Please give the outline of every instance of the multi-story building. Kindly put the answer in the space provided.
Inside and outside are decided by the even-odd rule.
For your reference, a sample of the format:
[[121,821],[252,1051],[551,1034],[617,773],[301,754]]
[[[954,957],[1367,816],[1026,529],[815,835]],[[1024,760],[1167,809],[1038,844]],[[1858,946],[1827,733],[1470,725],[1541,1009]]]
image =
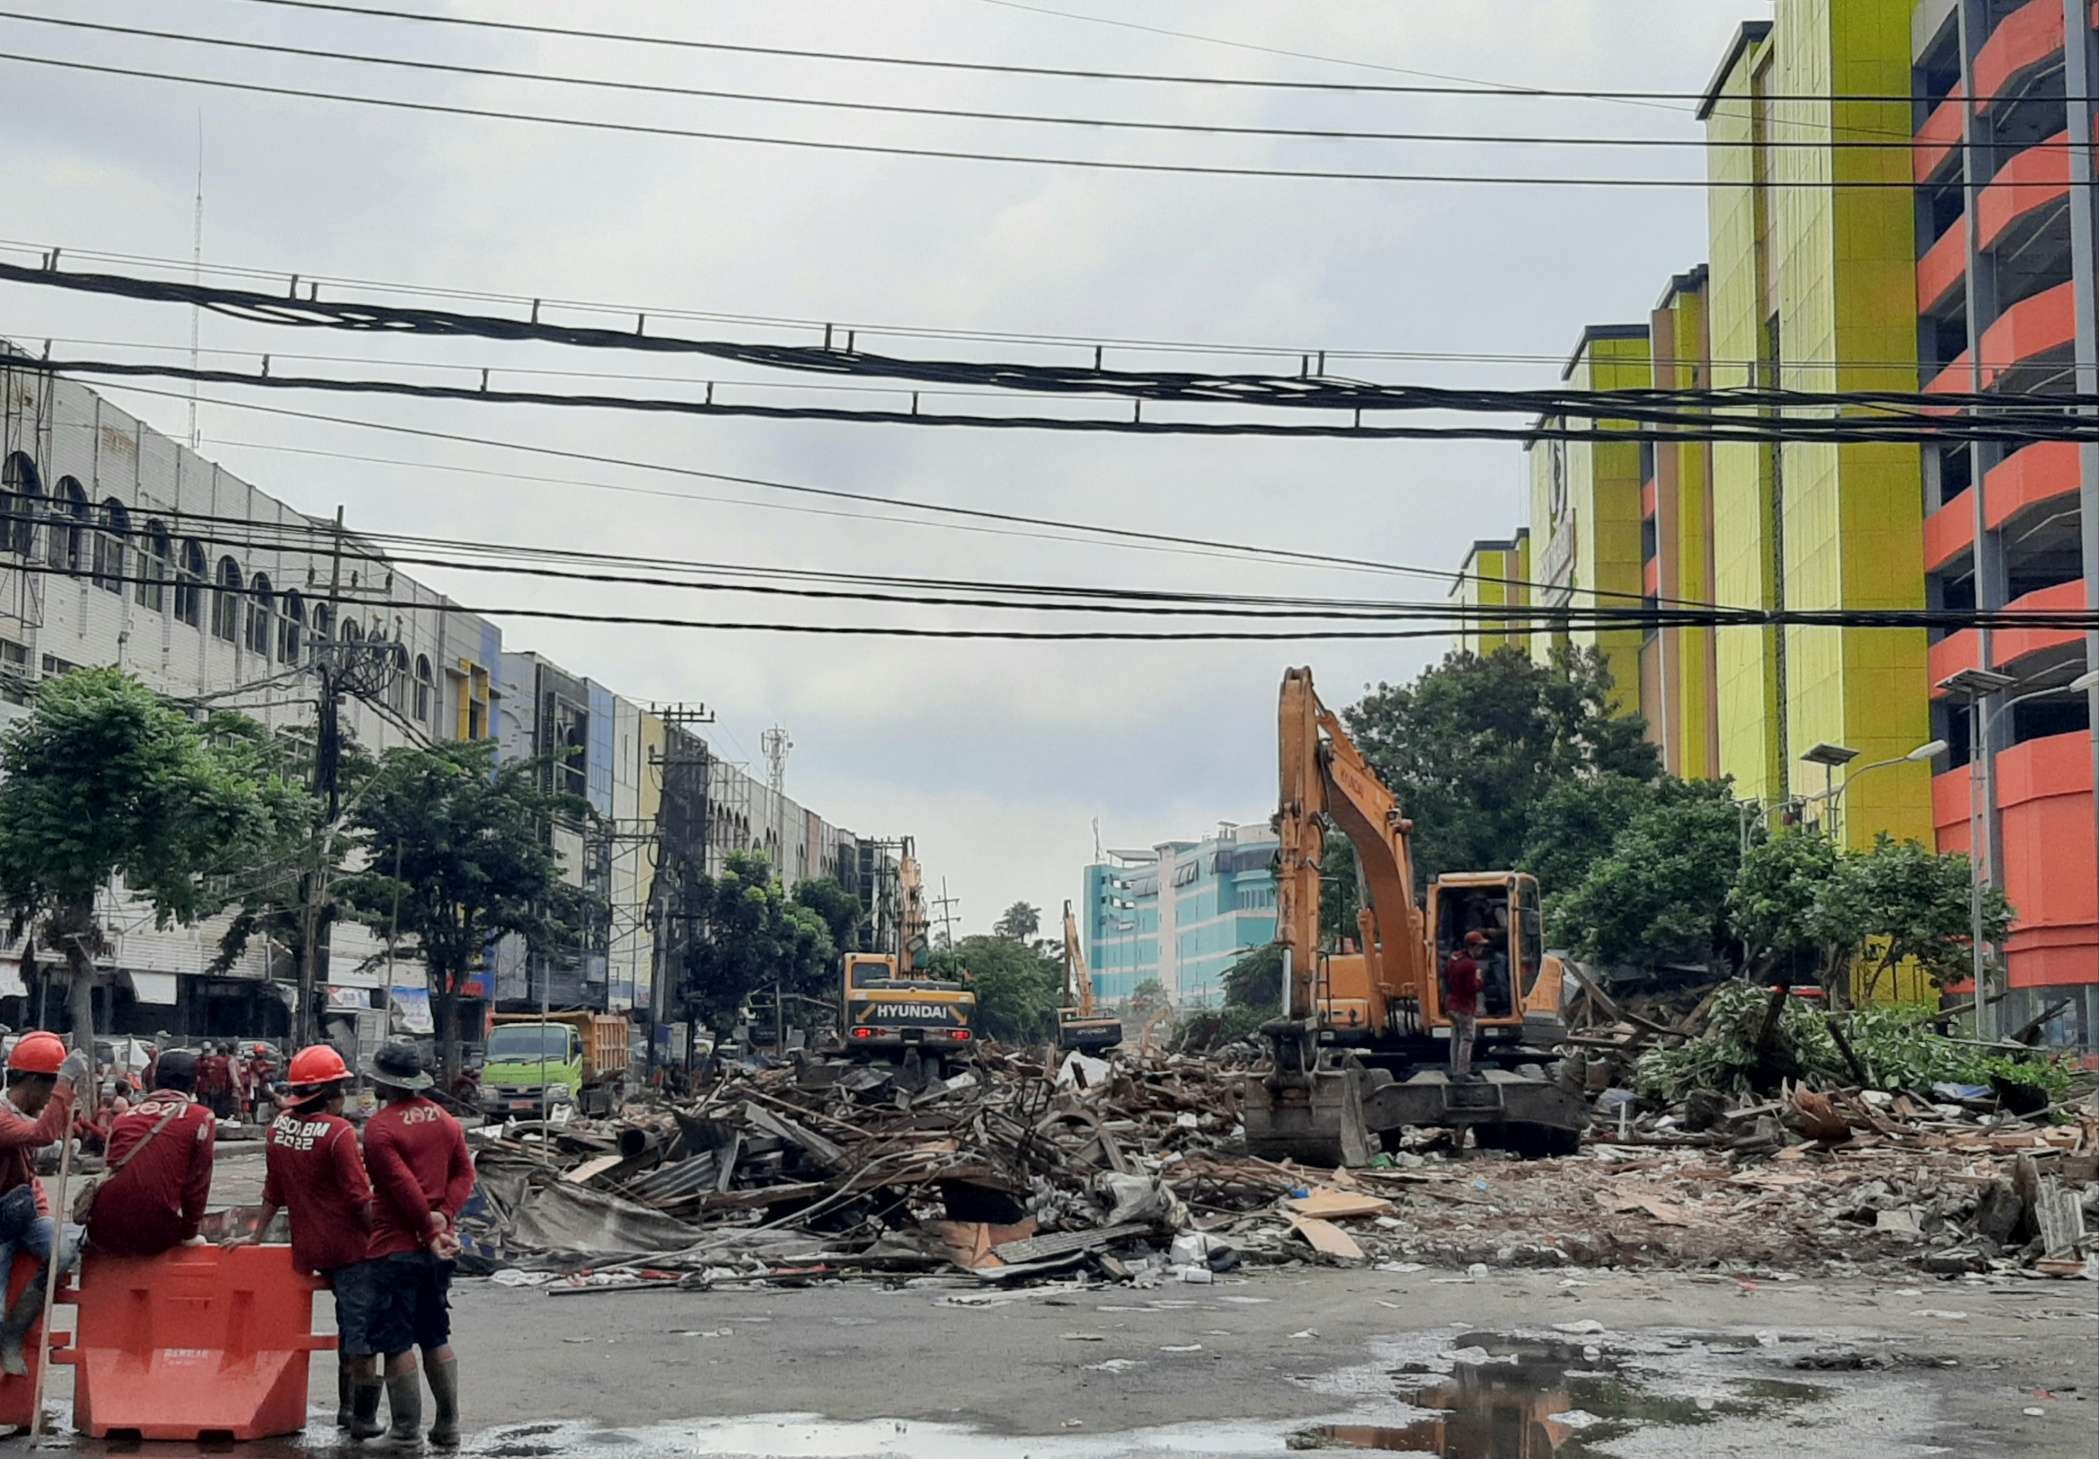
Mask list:
[[1529,529],[1520,527],[1510,539],[1474,541],[1450,590],[1449,597],[1463,615],[1463,626],[1452,635],[1456,647],[1482,655],[1527,642],[1518,625],[1490,616],[1490,610],[1500,607],[1524,608],[1530,601]]
[[1272,868],[1279,841],[1265,825],[1225,825],[1211,837],[1164,842],[1146,850],[1111,852],[1109,860],[1086,867],[1083,936],[1098,998],[1125,1003],[1143,984],[1156,979],[1176,1007],[1216,1007],[1224,1001],[1223,975],[1241,956],[1274,940],[1276,911]]
[[[536,976],[512,942],[467,982],[461,1025],[470,1035],[497,1000],[536,1005],[543,977],[550,1002],[630,1012],[637,1022],[666,1022],[689,928],[676,890],[681,877],[717,873],[730,850],[765,850],[789,884],[823,874],[858,878],[860,857],[853,837],[711,753],[694,728],[703,716],[634,703],[533,653],[506,651],[501,630],[395,568],[380,545],[292,508],[127,415],[88,387],[27,370],[0,371],[0,727],[27,713],[40,680],[83,666],[119,665],[171,699],[236,708],[275,730],[312,737],[317,713],[315,664],[330,646],[362,645],[362,658],[392,667],[340,701],[343,732],[369,751],[448,740],[496,740],[499,758],[538,757],[548,781],[581,797],[595,815],[552,832],[569,880],[599,893],[606,910],[575,951]],[[296,972],[286,951],[258,938],[225,970],[212,967],[227,918],[164,929],[118,885],[100,910],[109,934],[96,993],[97,1027],[145,1034],[278,1036],[289,1032]],[[387,957],[368,928],[338,923],[319,971],[332,1009],[391,1008],[405,1031],[430,1031],[427,982],[414,956]],[[0,1021],[18,1028],[59,1018],[64,996],[24,980],[19,945],[0,948]]]
[[[2078,184],[2071,160],[2092,154],[2091,86],[2099,84],[2099,16],[2078,0],[1782,0],[1774,18],[1740,26],[1699,109],[1709,138],[1709,264],[1672,278],[1646,329],[1648,379],[1614,371],[1613,384],[1980,393],[2018,400],[2099,390],[2099,187]],[[2099,684],[2083,683],[2099,660],[2099,637],[2066,629],[1674,628],[1643,636],[1631,678],[1611,661],[1677,774],[1731,776],[1739,792],[1774,809],[1825,789],[1819,760],[1851,753],[1862,768],[1821,820],[1854,848],[1882,833],[1973,853],[2018,914],[2006,948],[2008,1027],[2065,1001],[2050,1038],[2099,1048]],[[1533,601],[1627,586],[1617,554],[1580,551],[1587,517],[1622,515],[1622,473],[1598,458],[1639,449],[1640,589],[1645,598],[1777,609],[2099,608],[2099,446],[2047,442],[1943,444],[1792,442],[1586,447],[1540,465],[1546,442],[1532,444]],[[1909,756],[1936,739],[1951,747],[1936,764]]]

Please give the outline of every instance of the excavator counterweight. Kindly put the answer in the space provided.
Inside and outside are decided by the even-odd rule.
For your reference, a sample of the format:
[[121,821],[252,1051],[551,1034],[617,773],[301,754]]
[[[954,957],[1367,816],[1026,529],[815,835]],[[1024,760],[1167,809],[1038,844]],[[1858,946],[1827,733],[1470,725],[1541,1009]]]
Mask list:
[[[1546,1074],[1561,1033],[1561,962],[1545,950],[1536,881],[1520,872],[1445,873],[1429,885],[1426,906],[1415,898],[1410,821],[1334,715],[1317,699],[1309,669],[1290,669],[1284,677],[1280,700],[1277,937],[1283,956],[1284,1015],[1264,1028],[1274,1053],[1271,1070],[1248,1078],[1241,1103],[1249,1148],[1257,1156],[1326,1165],[1364,1165],[1410,1125],[1478,1130],[1480,1141],[1534,1155],[1573,1150],[1588,1117],[1584,1097]],[[1364,892],[1353,949],[1328,950],[1320,938],[1321,867],[1329,825],[1349,837]],[[1475,1071],[1445,1071],[1454,1028],[1438,971],[1462,948],[1480,970]]]

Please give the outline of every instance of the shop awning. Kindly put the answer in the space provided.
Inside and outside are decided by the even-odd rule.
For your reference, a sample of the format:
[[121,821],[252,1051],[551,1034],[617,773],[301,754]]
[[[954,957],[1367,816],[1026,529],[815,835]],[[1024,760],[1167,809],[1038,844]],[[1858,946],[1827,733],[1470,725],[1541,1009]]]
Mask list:
[[176,974],[161,972],[126,972],[124,975],[130,986],[134,998],[139,1002],[173,1007],[178,1001],[178,983]]

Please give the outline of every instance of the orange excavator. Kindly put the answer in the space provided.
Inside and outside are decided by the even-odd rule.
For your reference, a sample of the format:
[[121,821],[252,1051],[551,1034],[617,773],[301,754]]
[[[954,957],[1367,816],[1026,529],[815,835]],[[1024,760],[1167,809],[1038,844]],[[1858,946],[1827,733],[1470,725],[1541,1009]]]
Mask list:
[[[1249,1148],[1257,1156],[1326,1165],[1365,1165],[1408,1126],[1473,1128],[1480,1144],[1535,1154],[1572,1152],[1588,1119],[1583,1094],[1548,1076],[1549,1049],[1565,1035],[1560,1003],[1565,973],[1557,956],[1545,953],[1537,882],[1521,872],[1464,872],[1439,875],[1418,903],[1410,850],[1412,822],[1314,690],[1311,671],[1287,670],[1280,695],[1277,933],[1283,960],[1284,1015],[1264,1027],[1275,1051],[1271,1070],[1249,1076],[1242,1104]],[[1320,941],[1321,866],[1329,822],[1346,835],[1354,849],[1363,894],[1356,940],[1330,952]],[[1439,970],[1469,936],[1481,977],[1474,1074],[1455,1077],[1445,1072],[1451,1020],[1444,1010]]]
[[1064,905],[1063,950],[1067,1005],[1058,1010],[1058,1047],[1063,1050],[1090,1052],[1117,1047],[1123,1040],[1122,1023],[1111,1015],[1096,1012],[1092,979],[1086,963],[1071,902],[1067,900]]

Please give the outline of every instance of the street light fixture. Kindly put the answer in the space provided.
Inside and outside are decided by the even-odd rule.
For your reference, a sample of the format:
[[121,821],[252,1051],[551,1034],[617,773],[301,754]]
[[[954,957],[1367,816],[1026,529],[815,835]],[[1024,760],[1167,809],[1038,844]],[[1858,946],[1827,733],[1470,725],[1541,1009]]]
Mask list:
[[2031,687],[1991,708],[1983,700],[2021,685],[2017,677],[1990,669],[1965,668],[1937,682],[1937,689],[1967,702],[1969,713],[1969,776],[1971,799],[1969,854],[1971,862],[1971,979],[1974,989],[1977,1033],[1986,1038],[1994,1033],[1995,1016],[1984,978],[1984,946],[1981,930],[1982,887],[1995,884],[1995,866],[1982,827],[1985,806],[1994,808],[1994,757],[1987,752],[1987,736],[2000,715],[2022,702],[2046,694],[2086,692],[2099,683],[2099,668],[2089,669],[2066,684]]

